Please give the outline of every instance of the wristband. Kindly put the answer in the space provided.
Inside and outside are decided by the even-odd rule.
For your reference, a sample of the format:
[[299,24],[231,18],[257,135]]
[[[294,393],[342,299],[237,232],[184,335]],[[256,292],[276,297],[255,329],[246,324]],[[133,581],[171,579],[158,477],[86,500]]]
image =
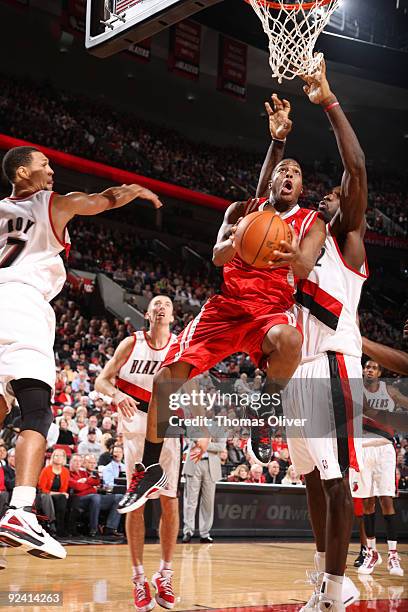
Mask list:
[[286,143],[286,138],[282,139],[279,139],[272,137],[272,141],[274,142],[278,142],[284,144]]
[[340,106],[340,104],[337,100],[333,102],[324,107],[324,111],[327,112],[335,107]]

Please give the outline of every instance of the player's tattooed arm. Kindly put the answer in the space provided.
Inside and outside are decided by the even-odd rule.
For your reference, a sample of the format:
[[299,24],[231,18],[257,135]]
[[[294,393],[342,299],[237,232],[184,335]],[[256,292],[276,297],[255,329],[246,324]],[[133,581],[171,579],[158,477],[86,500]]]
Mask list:
[[118,346],[112,358],[107,362],[95,381],[95,388],[98,392],[111,397],[122,413],[126,417],[130,417],[136,413],[138,403],[132,398],[115,387],[114,382],[119,371],[122,366],[126,361],[131,353],[134,342],[134,337],[127,337]]
[[212,260],[215,266],[222,266],[232,260],[236,253],[236,250],[234,242],[234,236],[238,223],[244,215],[244,213],[246,202],[235,202],[228,207],[225,213],[223,222],[219,230],[216,243],[213,248],[213,256]]
[[408,416],[407,412],[389,412],[385,410],[377,410],[364,405],[363,411],[363,415],[374,420],[378,422],[382,425],[386,427],[390,427],[396,431],[407,431],[408,427]]
[[290,103],[286,99],[280,100],[275,92],[271,97],[271,104],[265,101],[265,108],[268,115],[270,132],[272,140],[266,155],[260,174],[256,193],[256,197],[268,197],[270,189],[270,182],[273,170],[276,166],[283,158],[286,138],[292,129],[292,122],[289,117],[291,109]]
[[373,341],[365,337],[362,337],[363,353],[380,364],[384,368],[402,375],[408,375],[408,354],[403,351],[391,348],[391,347]]
[[67,224],[74,216],[79,215],[87,216],[99,214],[108,210],[112,210],[126,205],[136,199],[142,199],[150,201],[156,209],[160,208],[162,204],[156,194],[138,184],[132,184],[108,188],[104,192],[93,194],[89,194],[78,192],[73,192],[66,195],[55,195],[52,202],[52,217],[54,225],[58,235],[62,235],[64,229]]
[[332,222],[333,233],[337,236],[344,236],[350,232],[357,232],[363,236],[365,232],[365,215],[367,207],[367,179],[365,163],[365,157],[355,133],[353,129],[331,89],[326,76],[326,66],[323,60],[319,68],[314,74],[304,77],[306,83],[304,90],[312,103],[321,105],[325,110],[333,129],[344,168],[344,172],[341,185],[340,202],[340,208],[335,218]]

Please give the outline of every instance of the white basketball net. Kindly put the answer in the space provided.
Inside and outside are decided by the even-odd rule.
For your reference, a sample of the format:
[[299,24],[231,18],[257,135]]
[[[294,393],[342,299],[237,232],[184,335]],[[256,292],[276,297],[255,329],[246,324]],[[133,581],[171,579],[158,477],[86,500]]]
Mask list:
[[339,4],[340,0],[320,0],[312,1],[300,0],[296,2],[287,0],[276,0],[272,5],[264,0],[247,0],[250,4],[261,21],[263,29],[269,40],[270,64],[273,76],[281,83],[283,79],[292,79],[299,75],[310,74],[316,70],[323,57],[322,53],[313,54],[314,49],[317,39]]

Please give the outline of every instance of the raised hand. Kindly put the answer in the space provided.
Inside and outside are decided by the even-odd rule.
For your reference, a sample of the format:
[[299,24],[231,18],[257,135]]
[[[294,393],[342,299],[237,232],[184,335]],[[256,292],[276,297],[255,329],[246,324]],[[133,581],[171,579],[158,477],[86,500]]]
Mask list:
[[325,60],[323,59],[315,72],[310,75],[303,75],[301,78],[307,83],[302,87],[311,102],[315,104],[329,103],[331,98],[335,98],[330,88],[326,75],[326,67]]
[[126,418],[130,418],[137,413],[137,407],[139,403],[131,397],[124,393],[118,390],[115,394],[114,398],[113,398],[118,408],[122,414]]
[[140,189],[140,186],[138,186],[140,190],[139,192],[137,197],[147,200],[151,201],[156,209],[161,208],[163,205],[159,198],[155,193],[150,190],[146,188],[142,188]]
[[291,106],[288,100],[284,99],[281,101],[275,92],[271,97],[271,105],[269,102],[265,102],[265,108],[269,118],[269,125],[271,136],[275,139],[284,140],[290,132],[292,128],[292,121],[288,118],[291,110]]

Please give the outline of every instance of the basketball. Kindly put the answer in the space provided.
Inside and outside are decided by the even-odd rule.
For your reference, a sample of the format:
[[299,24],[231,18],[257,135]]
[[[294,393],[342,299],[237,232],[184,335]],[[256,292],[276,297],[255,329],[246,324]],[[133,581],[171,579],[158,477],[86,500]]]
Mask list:
[[271,211],[257,211],[246,216],[238,225],[235,235],[235,244],[239,255],[245,262],[257,268],[263,268],[268,267],[268,262],[273,261],[279,258],[272,253],[276,250],[280,250],[280,243],[283,239],[291,244],[291,233],[288,224],[278,215]]

